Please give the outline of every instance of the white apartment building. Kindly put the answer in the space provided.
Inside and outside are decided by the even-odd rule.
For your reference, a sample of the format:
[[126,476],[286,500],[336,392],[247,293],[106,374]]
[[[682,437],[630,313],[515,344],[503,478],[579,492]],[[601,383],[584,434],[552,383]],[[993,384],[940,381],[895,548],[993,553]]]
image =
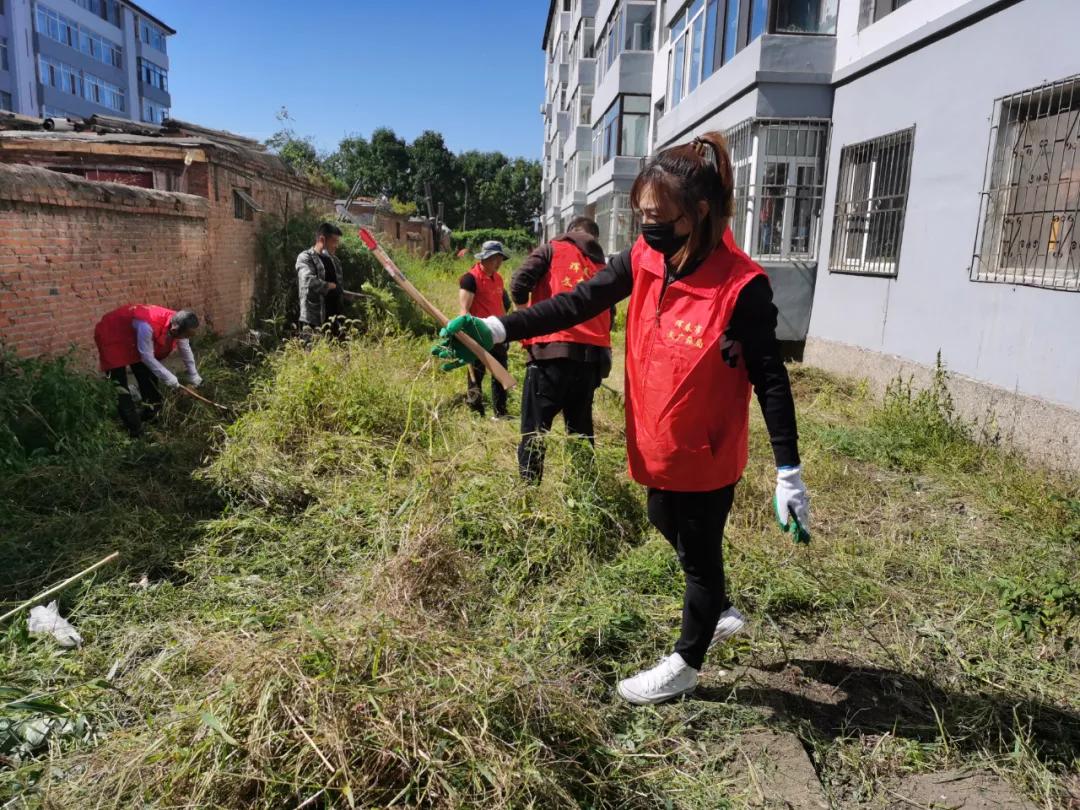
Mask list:
[[[736,170],[737,213],[732,226],[738,241],[769,273],[781,313],[780,338],[805,342],[805,360],[833,370],[856,373],[882,385],[899,373],[926,376],[939,357],[956,378],[953,389],[963,411],[978,419],[993,413],[988,429],[1058,465],[1080,470],[1080,354],[1080,255],[1074,223],[1080,211],[1080,54],[1070,34],[1080,29],[1080,4],[1061,0],[659,0],[652,2],[554,0],[544,41],[549,56],[545,154],[545,230],[550,236],[574,213],[592,213],[600,223],[609,252],[626,247],[636,233],[626,194],[644,156],[708,130],[726,131]],[[592,93],[593,107],[576,116],[569,100]],[[586,26],[596,34],[591,50],[584,41]],[[651,36],[634,27],[653,24]]]

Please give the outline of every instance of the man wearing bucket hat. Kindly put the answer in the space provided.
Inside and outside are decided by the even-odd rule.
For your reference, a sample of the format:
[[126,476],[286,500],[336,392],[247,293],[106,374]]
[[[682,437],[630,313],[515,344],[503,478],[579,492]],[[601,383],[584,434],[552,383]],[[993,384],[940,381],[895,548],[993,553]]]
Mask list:
[[[481,318],[506,314],[511,305],[499,269],[509,256],[499,241],[486,241],[475,258],[479,261],[459,279],[460,314]],[[482,416],[485,412],[482,384],[486,369],[479,361],[469,368],[468,380],[467,405]],[[492,376],[492,402],[495,419],[507,417],[507,393],[500,383]],[[492,347],[490,354],[505,367],[508,359],[508,348],[506,342]]]

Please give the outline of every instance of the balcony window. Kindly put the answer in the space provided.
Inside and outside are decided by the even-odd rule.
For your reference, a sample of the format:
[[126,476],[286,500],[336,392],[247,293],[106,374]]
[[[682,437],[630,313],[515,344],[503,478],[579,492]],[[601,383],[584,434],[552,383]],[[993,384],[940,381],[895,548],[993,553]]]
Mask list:
[[653,31],[655,24],[655,3],[638,3],[630,2],[617,8],[603,29],[597,41],[598,79],[610,68],[619,54],[625,51],[653,52]]
[[775,33],[798,34],[813,34],[834,35],[836,31],[837,9],[837,0],[782,0],[776,4],[773,29]]
[[648,140],[649,97],[625,95],[618,97],[594,128],[593,139],[593,171],[597,170],[617,156],[642,157],[646,155]]
[[750,0],[750,9],[749,32],[748,42],[752,42],[764,33],[767,22],[768,14],[768,0]]
[[139,69],[140,79],[143,83],[160,90],[168,92],[168,74],[166,70],[145,59],[139,58]]
[[13,102],[12,95],[7,92],[0,92],[0,110],[7,111],[13,111]]
[[748,120],[726,133],[735,175],[735,213],[732,230],[737,242],[751,255],[760,261],[813,260],[817,256],[823,198],[825,165],[829,126],[827,122],[812,120],[766,120]]
[[0,37],[0,70],[9,71],[9,60],[7,39],[3,37]]
[[35,19],[37,31],[40,35],[77,50],[104,64],[119,68],[123,66],[122,48],[104,37],[91,31],[44,5],[37,5]]
[[578,59],[591,59],[595,58],[595,31],[593,18],[585,17],[580,21],[572,44],[572,53]]
[[723,65],[729,62],[739,51],[766,31],[771,18],[774,33],[797,34],[835,34],[837,0],[695,0],[673,21],[669,31],[670,42],[668,94],[671,108],[676,105]]
[[140,35],[143,43],[163,53],[166,53],[166,34],[156,26],[144,20],[140,20]]

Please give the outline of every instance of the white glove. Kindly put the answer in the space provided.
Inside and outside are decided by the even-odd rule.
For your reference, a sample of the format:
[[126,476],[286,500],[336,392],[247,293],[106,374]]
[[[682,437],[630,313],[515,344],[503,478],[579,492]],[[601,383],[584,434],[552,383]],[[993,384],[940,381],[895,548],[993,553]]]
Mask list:
[[197,372],[190,375],[189,381],[190,387],[197,388],[203,383],[203,379]]
[[166,372],[168,376],[162,378],[162,382],[163,382],[165,386],[171,389],[175,389],[179,387],[179,381],[177,377],[170,372]]
[[792,518],[796,520],[800,529],[799,538],[802,542],[807,542],[809,538],[810,517],[809,510],[809,496],[801,476],[801,467],[780,467],[777,472],[777,483],[774,501],[774,510],[778,521],[783,531],[793,531]]
[[506,342],[507,336],[505,327],[498,316],[489,316],[482,319],[482,322],[488,327],[492,334],[493,342],[496,345]]

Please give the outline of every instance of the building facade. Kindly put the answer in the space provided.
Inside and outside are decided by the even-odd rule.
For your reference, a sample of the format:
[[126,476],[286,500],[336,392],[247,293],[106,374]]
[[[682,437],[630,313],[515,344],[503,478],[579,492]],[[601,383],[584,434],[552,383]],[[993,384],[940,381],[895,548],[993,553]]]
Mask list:
[[[736,213],[732,227],[738,243],[768,271],[781,314],[780,338],[806,342],[806,360],[834,370],[856,372],[882,386],[899,373],[928,377],[938,359],[955,375],[954,394],[967,415],[988,421],[984,428],[1059,464],[1080,470],[1080,358],[1069,349],[1080,339],[1080,257],[1074,227],[1080,208],[1080,55],[1069,37],[1080,25],[1080,4],[1048,0],[659,0],[655,2],[554,0],[543,42],[548,56],[544,227],[549,236],[563,226],[569,213],[592,213],[601,224],[609,252],[627,247],[636,232],[625,194],[644,156],[712,129],[726,132],[735,169]],[[591,54],[593,83],[589,172],[568,162],[586,143],[565,100],[584,90],[580,54]],[[593,47],[562,48],[586,20],[595,34]],[[646,14],[655,26],[650,38],[633,28]]]
[[0,109],[40,118],[87,118],[94,113],[159,125],[168,115],[172,102],[168,87],[169,63],[166,40],[177,32],[129,0],[0,0]]

